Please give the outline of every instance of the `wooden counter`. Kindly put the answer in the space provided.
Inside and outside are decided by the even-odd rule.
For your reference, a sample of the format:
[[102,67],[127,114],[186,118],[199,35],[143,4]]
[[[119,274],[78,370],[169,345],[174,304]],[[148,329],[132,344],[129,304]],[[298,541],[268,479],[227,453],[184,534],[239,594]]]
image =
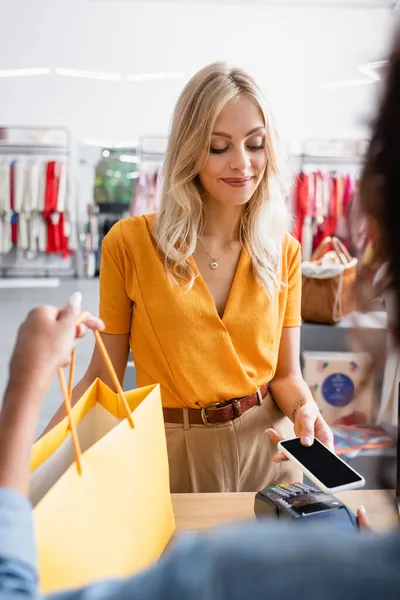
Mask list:
[[[254,493],[213,493],[209,494],[172,494],[177,529],[178,531],[187,530],[197,530],[215,526],[225,523],[254,518]],[[361,504],[365,507],[372,527],[377,530],[385,530],[399,526],[399,516],[394,501],[394,493],[386,490],[354,490],[340,493],[336,495],[355,512]]]

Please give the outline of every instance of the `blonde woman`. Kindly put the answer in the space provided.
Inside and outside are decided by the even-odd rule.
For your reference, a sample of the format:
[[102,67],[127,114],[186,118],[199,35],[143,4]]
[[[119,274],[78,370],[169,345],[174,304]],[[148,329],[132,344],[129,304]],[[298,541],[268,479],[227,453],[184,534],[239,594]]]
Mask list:
[[[174,112],[163,173],[161,211],[157,214],[124,219],[115,225],[103,242],[100,281],[100,315],[106,326],[102,336],[121,381],[124,377],[129,351],[131,347],[139,386],[160,383],[170,465],[171,491],[180,492],[255,491],[269,485],[298,480],[300,475],[290,463],[273,460],[275,443],[279,436],[293,436],[293,429],[306,446],[312,444],[315,436],[332,447],[332,436],[301,376],[299,361],[301,276],[299,244],[287,233],[289,221],[284,202],[285,182],[272,120],[256,84],[246,73],[217,62],[198,72],[184,88]],[[112,386],[96,349],[86,374],[73,392],[77,400],[97,376]],[[61,417],[57,414],[50,426]]]

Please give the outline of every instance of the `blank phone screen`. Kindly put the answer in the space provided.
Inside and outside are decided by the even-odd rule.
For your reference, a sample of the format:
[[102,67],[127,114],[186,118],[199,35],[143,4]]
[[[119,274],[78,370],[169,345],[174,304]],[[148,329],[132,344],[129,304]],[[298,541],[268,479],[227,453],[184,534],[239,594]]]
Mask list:
[[357,482],[361,482],[362,478],[326,448],[316,438],[312,446],[308,447],[303,446],[298,438],[281,442],[281,445],[324,485],[328,488],[333,488]]

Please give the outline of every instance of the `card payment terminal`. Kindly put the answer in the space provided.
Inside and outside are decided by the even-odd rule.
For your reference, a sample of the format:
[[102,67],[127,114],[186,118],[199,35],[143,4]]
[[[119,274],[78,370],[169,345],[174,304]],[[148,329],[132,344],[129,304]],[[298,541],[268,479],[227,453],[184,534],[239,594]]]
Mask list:
[[284,484],[268,487],[256,494],[254,508],[257,518],[262,518],[267,516],[282,519],[290,519],[299,523],[313,523],[318,522],[322,524],[332,525],[341,529],[353,529],[358,527],[358,520],[356,516],[341,500],[334,496],[323,493],[318,489],[303,483]]

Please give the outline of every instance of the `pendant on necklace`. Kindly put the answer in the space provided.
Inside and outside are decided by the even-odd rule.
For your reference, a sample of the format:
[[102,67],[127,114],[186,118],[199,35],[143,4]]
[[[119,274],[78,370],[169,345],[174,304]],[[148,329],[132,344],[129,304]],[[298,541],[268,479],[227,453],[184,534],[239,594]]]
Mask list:
[[214,261],[210,264],[210,268],[213,270],[217,269],[219,265],[218,264],[216,261]]

